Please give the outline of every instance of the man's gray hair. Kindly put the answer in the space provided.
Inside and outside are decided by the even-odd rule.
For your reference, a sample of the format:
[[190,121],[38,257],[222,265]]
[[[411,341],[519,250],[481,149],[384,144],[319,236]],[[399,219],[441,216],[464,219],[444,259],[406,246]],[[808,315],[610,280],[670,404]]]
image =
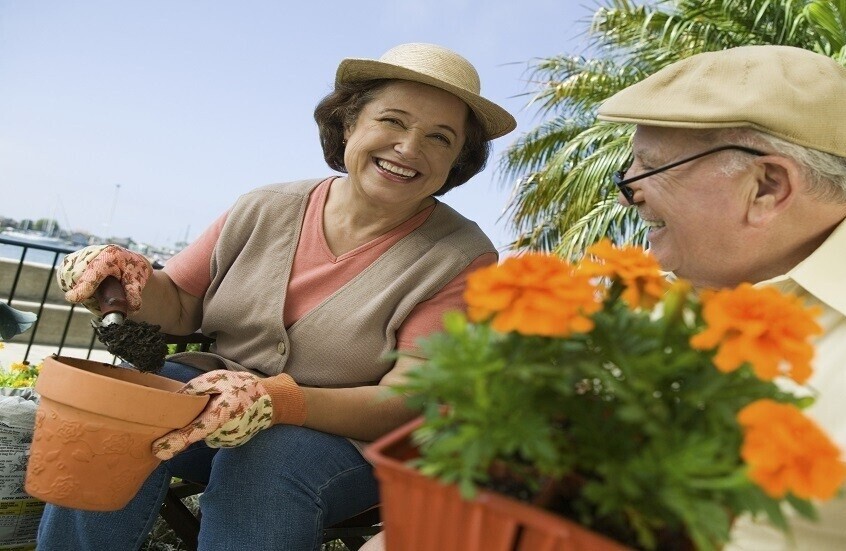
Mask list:
[[[708,132],[708,139],[716,144],[731,143],[746,146],[791,158],[804,167],[804,174],[808,181],[808,193],[822,201],[838,203],[846,203],[846,158],[798,145],[755,129],[743,128],[735,128]],[[723,168],[728,174],[748,165],[749,155],[737,154],[734,161]]]

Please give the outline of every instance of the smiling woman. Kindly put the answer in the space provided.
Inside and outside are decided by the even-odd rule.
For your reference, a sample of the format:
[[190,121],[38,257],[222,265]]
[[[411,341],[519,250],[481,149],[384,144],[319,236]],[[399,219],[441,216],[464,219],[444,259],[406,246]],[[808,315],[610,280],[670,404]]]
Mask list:
[[[324,525],[335,524],[377,504],[378,494],[371,467],[361,454],[361,446],[416,416],[401,396],[386,397],[387,387],[400,382],[419,356],[418,339],[440,329],[443,312],[466,308],[462,296],[470,271],[496,262],[496,250],[477,226],[434,197],[466,182],[486,165],[491,140],[510,132],[517,124],[505,110],[479,95],[479,77],[470,62],[450,50],[430,44],[405,44],[388,51],[380,60],[346,59],[336,71],[336,88],[314,110],[326,164],[344,174],[264,187],[245,194],[195,242],[150,276],[142,290],[126,288],[139,308],[130,318],[159,325],[170,334],[189,334],[199,330],[216,339],[212,353],[188,352],[172,356],[160,374],[186,382],[183,392],[213,395],[206,410],[187,426],[169,433],[153,444],[156,455],[164,461],[124,510],[96,514],[49,506],[40,528],[39,549],[137,549],[146,535],[171,475],[204,484],[200,549],[319,550]],[[72,253],[84,274],[91,259]],[[69,294],[83,303],[88,297]]]
[[[465,143],[464,129],[469,110],[466,105],[454,95],[428,85],[405,81],[395,81],[382,86],[374,100],[365,106],[355,123],[344,132],[347,142],[343,160],[349,176],[334,181],[327,206],[331,208],[333,202],[345,212],[379,213],[379,223],[360,239],[365,242],[402,222],[421,210],[434,204],[432,196],[442,188]],[[352,237],[351,229],[338,225],[324,227],[330,246],[337,255],[332,238]],[[344,249],[351,250],[360,244],[357,239],[350,239]],[[345,216],[339,216],[340,221],[355,226],[356,222]]]

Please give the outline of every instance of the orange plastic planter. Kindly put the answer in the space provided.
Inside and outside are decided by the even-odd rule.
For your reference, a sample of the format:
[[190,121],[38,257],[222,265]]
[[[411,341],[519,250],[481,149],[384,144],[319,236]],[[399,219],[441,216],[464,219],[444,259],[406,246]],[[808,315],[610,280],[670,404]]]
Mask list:
[[391,551],[631,551],[627,547],[559,516],[492,492],[480,491],[472,501],[462,499],[456,486],[446,485],[422,475],[404,463],[420,455],[410,439],[411,433],[423,423],[421,417],[376,440],[364,452],[373,465],[380,485],[386,548]]
[[27,493],[46,502],[72,508],[96,511],[120,510],[128,503],[160,461],[152,453],[152,442],[169,431],[187,425],[202,411],[209,397],[175,393],[182,387],[182,383],[155,375],[86,360],[55,356],[45,358],[35,387],[40,396],[25,483]]

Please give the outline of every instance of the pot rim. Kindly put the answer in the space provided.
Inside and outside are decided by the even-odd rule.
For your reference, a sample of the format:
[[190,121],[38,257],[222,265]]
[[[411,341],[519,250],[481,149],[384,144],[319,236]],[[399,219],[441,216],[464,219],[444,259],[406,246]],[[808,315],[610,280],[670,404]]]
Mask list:
[[[94,413],[139,424],[175,429],[184,427],[198,416],[209,400],[209,396],[182,394],[177,393],[184,383],[149,373],[142,373],[137,370],[84,359],[53,355],[44,359],[35,388],[42,398]],[[144,407],[130,407],[130,404],[142,404]]]

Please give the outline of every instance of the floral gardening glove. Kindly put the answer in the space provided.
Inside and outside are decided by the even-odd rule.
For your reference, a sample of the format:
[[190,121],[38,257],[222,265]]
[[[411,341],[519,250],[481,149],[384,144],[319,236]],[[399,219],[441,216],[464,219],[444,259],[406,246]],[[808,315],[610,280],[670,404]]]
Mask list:
[[306,416],[305,399],[302,390],[289,375],[283,374],[262,379],[248,373],[223,370],[211,371],[189,381],[179,392],[196,395],[208,394],[211,398],[202,413],[187,426],[170,432],[153,442],[153,453],[162,460],[168,460],[195,442],[204,440],[209,447],[235,447],[245,443],[261,430],[278,423],[302,425]]
[[57,279],[60,287],[65,293],[65,299],[72,303],[81,303],[89,310],[98,316],[103,316],[94,294],[97,288],[106,277],[113,276],[122,282],[130,313],[139,310],[141,306],[141,292],[152,272],[152,268],[148,260],[142,255],[115,245],[99,245],[86,247],[66,256],[57,272]]

